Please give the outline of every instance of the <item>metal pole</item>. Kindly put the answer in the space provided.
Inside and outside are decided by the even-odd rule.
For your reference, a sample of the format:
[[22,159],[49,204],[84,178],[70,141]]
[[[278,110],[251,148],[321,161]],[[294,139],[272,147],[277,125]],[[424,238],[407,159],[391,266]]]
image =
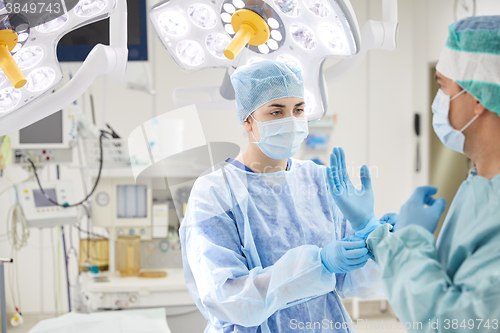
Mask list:
[[4,277],[4,263],[12,263],[13,259],[0,258],[0,298],[1,320],[1,333],[7,333],[7,326],[6,305],[5,282]]
[[64,230],[64,226],[61,226],[62,240],[63,244],[65,267],[66,276],[67,288],[68,306],[69,312],[72,312],[71,299],[70,287],[69,278],[68,258],[66,247],[65,235]]

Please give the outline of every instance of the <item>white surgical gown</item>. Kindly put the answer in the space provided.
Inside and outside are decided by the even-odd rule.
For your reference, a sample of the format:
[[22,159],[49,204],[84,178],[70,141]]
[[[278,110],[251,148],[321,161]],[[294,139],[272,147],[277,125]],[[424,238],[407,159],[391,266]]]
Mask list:
[[291,164],[290,170],[269,174],[252,173],[237,161],[224,164],[214,171],[199,178],[195,183],[190,196],[185,217],[180,229],[185,277],[189,291],[208,323],[205,332],[353,332],[345,325],[351,321],[338,296],[381,297],[380,275],[377,265],[371,260],[361,269],[345,274],[330,274],[321,262],[320,249],[334,240],[339,240],[353,233],[335,204],[327,188],[325,168],[308,161],[290,160]]
[[[433,235],[420,226],[409,226],[395,233],[389,232],[389,225],[377,228],[368,238],[367,243],[382,271],[384,284],[390,302],[402,323],[407,325],[408,331],[413,332],[500,332],[499,322],[500,318],[500,174],[491,180],[479,176],[473,170],[466,181],[462,184],[453,202],[442,229],[436,246]],[[421,324],[423,329],[416,329]]]

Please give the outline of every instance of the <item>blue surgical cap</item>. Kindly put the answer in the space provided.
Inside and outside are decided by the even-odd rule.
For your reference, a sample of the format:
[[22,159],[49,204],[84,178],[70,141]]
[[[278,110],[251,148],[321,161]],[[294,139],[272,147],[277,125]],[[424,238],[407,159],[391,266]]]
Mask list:
[[452,24],[449,28],[449,37],[436,69],[445,76],[455,81],[464,89],[476,98],[487,109],[500,115],[500,16],[481,16],[467,18]]
[[231,76],[231,80],[235,93],[238,119],[241,125],[255,110],[272,101],[283,98],[290,97],[297,97],[304,98],[304,88],[302,75],[301,71],[287,64],[275,61],[266,60],[239,67]]

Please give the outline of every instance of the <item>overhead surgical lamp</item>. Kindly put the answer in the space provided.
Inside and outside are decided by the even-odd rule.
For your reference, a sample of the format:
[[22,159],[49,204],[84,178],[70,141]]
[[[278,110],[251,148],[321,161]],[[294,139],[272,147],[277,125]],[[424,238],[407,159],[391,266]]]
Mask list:
[[[0,135],[4,135],[27,126],[69,105],[84,93],[98,75],[107,74],[123,75],[125,72],[128,52],[127,47],[127,7],[126,0],[85,0],[47,1],[40,3],[11,0],[0,1],[0,66],[2,70],[0,74]],[[72,79],[60,89],[56,90],[64,77],[56,55],[56,45],[63,36],[71,31],[110,16],[110,45],[106,46],[99,44],[95,46]]]
[[[238,66],[267,59],[280,61],[302,69],[305,86],[306,113],[310,121],[321,119],[326,111],[326,88],[323,72],[323,65],[326,57],[351,58],[345,65],[343,60],[330,69],[327,78],[338,77],[352,67],[365,55],[367,50],[377,48],[391,50],[395,49],[397,40],[397,0],[383,0],[384,12],[384,21],[369,21],[364,27],[361,35],[355,14],[349,0],[167,0],[155,6],[149,14],[157,34],[171,56],[181,68],[187,71],[194,71],[214,67],[228,68],[221,87],[176,88],[173,97],[175,103],[182,106],[194,104],[203,109],[215,110],[234,107],[234,94],[229,77]],[[210,96],[210,102],[194,102],[180,98],[180,94],[199,94],[204,93]]]

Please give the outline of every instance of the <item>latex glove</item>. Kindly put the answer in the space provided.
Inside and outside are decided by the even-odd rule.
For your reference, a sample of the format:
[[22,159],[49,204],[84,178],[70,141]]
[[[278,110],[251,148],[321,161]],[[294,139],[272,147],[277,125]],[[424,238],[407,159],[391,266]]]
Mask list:
[[395,213],[386,213],[380,220],[380,222],[383,224],[388,223],[392,225],[394,227],[399,217],[399,214]]
[[323,264],[330,273],[345,273],[357,269],[362,268],[372,256],[366,247],[366,242],[363,240],[354,240],[344,239],[346,240],[335,241],[324,247],[321,251],[321,259]]
[[392,225],[393,228],[396,223],[399,216],[399,215],[395,213],[388,213],[383,216],[380,220],[372,219],[367,223],[363,229],[355,232],[355,236],[361,239],[366,240],[371,233],[380,226],[387,223]]
[[446,201],[444,198],[434,199],[432,195],[436,194],[438,190],[436,187],[428,186],[416,188],[414,193],[406,203],[401,207],[400,215],[394,228],[394,232],[400,230],[409,225],[415,224],[423,227],[432,233],[436,230],[439,220],[445,209],[446,205]]
[[361,169],[360,176],[362,184],[362,189],[358,190],[353,186],[348,175],[345,160],[345,155],[342,148],[334,148],[330,158],[330,168],[327,168],[327,180],[332,195],[337,205],[343,214],[351,224],[352,228],[356,231],[362,230],[371,220],[375,219],[374,210],[374,198],[369,170],[365,164]]

